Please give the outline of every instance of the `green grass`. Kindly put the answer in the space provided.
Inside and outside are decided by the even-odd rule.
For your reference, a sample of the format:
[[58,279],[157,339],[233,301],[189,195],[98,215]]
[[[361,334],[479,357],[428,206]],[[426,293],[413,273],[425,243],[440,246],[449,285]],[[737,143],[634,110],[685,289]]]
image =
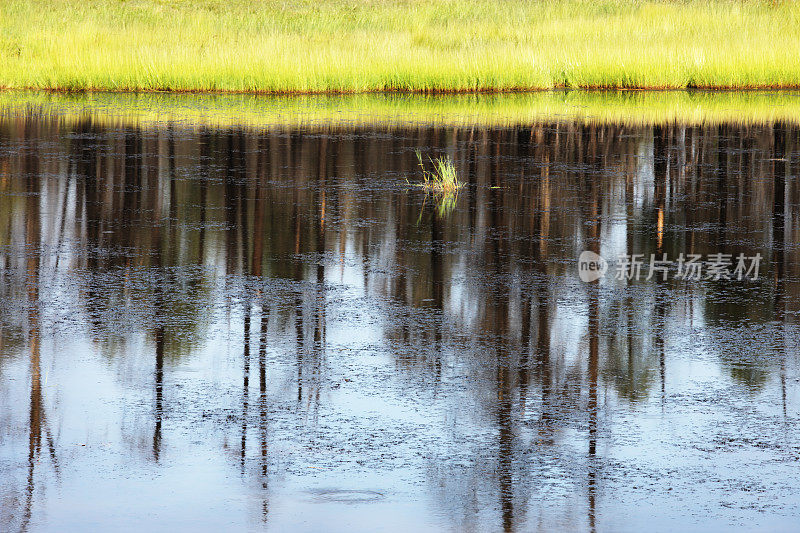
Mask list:
[[0,0],[0,87],[72,90],[258,91],[267,92],[460,91],[547,89],[559,87],[603,88],[770,87],[800,87],[800,2],[739,0],[681,1],[566,0],[562,1],[510,0],[175,0],[64,0],[40,1]]
[[421,152],[417,151],[416,153],[421,171],[423,181],[417,184],[426,191],[440,194],[449,195],[455,192],[463,186],[459,181],[454,162],[449,156],[443,156],[436,158],[428,158],[434,170],[428,170],[424,164]]
[[[437,216],[445,219],[454,209],[458,200],[458,192],[464,185],[459,179],[455,164],[452,159],[446,155],[435,158],[428,157],[432,170],[426,168],[421,152],[417,149],[416,153],[423,180],[415,185],[423,189],[426,195],[426,200],[429,193],[433,193]],[[410,186],[412,181],[407,180]]]

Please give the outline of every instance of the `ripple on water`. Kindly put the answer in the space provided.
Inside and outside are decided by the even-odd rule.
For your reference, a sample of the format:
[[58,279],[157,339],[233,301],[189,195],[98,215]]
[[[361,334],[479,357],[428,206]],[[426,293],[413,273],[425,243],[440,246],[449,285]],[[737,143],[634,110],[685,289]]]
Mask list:
[[312,501],[315,503],[337,503],[352,504],[369,503],[381,501],[385,499],[385,494],[374,490],[337,489],[335,488],[321,488],[307,491],[312,495]]

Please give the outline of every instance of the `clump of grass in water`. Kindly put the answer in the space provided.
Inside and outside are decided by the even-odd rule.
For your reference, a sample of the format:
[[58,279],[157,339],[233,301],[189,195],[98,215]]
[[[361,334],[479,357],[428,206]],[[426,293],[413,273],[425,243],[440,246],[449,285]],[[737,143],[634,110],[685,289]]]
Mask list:
[[439,217],[443,218],[453,211],[458,199],[458,191],[465,185],[459,181],[454,162],[448,155],[429,160],[433,168],[432,172],[426,168],[420,151],[416,149],[416,154],[423,177],[423,182],[415,184],[425,190],[427,199],[428,193],[433,193],[436,206],[436,211]]
[[444,156],[434,159],[429,157],[429,160],[433,166],[433,171],[426,170],[421,153],[418,149],[416,153],[423,176],[423,182],[418,185],[429,192],[440,193],[446,195],[454,193],[464,185],[459,182],[455,164],[449,156]]

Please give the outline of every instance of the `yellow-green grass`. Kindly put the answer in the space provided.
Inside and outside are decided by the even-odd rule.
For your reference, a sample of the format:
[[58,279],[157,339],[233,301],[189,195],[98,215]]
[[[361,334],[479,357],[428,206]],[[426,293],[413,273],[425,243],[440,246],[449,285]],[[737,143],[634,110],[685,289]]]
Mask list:
[[740,0],[667,1],[639,0],[177,0],[0,0],[0,87],[72,90],[130,90],[299,92],[436,91],[497,91],[558,88],[707,88],[800,87],[800,2]]
[[447,155],[435,158],[429,158],[429,162],[432,170],[428,170],[423,160],[421,152],[417,150],[416,154],[419,162],[419,166],[422,174],[422,182],[417,184],[427,192],[432,192],[436,194],[450,195],[458,191],[464,185],[459,181],[456,168],[452,159]]
[[334,127],[439,125],[453,127],[492,126],[513,126],[555,122],[618,123],[633,125],[677,123],[690,125],[800,123],[800,91],[741,91],[586,91],[574,90],[495,95],[416,95],[380,94],[333,96],[273,96],[237,94],[91,93],[70,94],[33,91],[0,91],[0,119],[18,120],[28,115],[44,116],[63,122],[90,120],[99,124],[155,126],[170,124],[188,127],[233,127],[256,128],[285,127]]

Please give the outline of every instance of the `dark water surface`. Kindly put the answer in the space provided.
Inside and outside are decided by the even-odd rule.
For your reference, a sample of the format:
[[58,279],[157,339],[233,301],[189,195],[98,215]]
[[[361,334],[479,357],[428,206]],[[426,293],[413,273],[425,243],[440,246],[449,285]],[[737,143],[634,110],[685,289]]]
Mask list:
[[[313,531],[561,531],[796,530],[800,521],[800,233],[800,128],[791,125],[635,126],[546,122],[529,127],[355,126],[245,128],[71,120],[33,112],[0,114],[0,531],[65,531],[288,530]],[[611,271],[597,284],[579,280],[576,258],[585,249],[614,260],[618,254],[761,254],[764,260],[757,280],[616,279]],[[436,198],[407,183],[420,179],[415,150],[426,156],[450,155],[466,185],[456,197]]]

